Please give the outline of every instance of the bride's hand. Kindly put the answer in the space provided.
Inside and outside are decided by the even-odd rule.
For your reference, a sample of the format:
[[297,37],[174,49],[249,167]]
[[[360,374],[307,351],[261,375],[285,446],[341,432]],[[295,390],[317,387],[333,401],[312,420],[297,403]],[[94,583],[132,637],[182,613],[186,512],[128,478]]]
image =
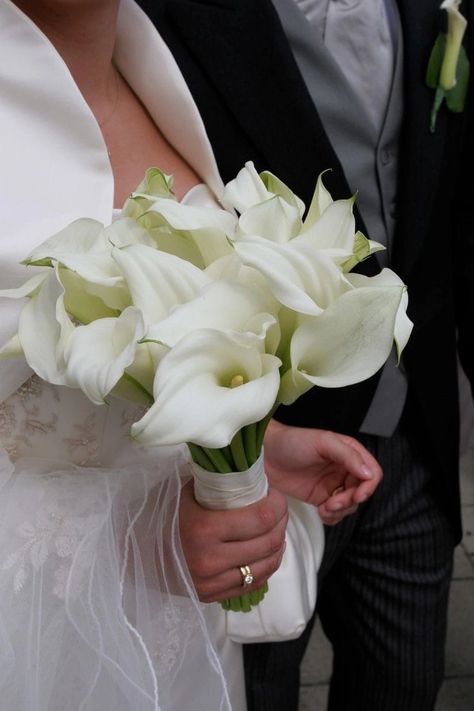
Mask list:
[[374,492],[383,477],[381,468],[375,459],[362,444],[352,437],[325,430],[291,427],[273,420],[269,426],[265,439],[265,470],[270,483],[284,493],[318,507],[323,522],[329,525],[337,523],[343,518],[356,510],[359,504],[368,499]]
[[[266,497],[255,504],[238,509],[221,511],[204,509],[194,499],[193,482],[189,481],[183,488],[180,507],[180,533],[183,550],[193,582],[200,600],[208,603],[234,597],[261,587],[279,567],[285,547],[284,539],[288,516],[286,497],[272,488]],[[249,565],[254,579],[252,584],[243,588],[240,567]]]

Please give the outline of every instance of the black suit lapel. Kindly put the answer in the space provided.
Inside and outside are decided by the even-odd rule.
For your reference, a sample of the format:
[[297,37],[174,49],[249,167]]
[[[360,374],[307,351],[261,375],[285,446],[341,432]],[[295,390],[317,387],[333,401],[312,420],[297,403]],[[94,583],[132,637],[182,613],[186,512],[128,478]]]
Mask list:
[[[254,160],[258,169],[270,169],[289,184],[295,192],[308,202],[316,176],[330,166],[326,181],[334,197],[345,197],[350,191],[338,160],[330,144],[292,55],[271,0],[139,0],[139,4],[147,11],[171,49],[193,94],[206,126],[224,182],[233,178],[246,160]],[[400,172],[398,229],[395,241],[394,266],[405,277],[419,255],[429,229],[426,217],[435,207],[443,164],[448,118],[445,111],[440,112],[436,133],[429,133],[429,121],[433,92],[426,87],[424,78],[429,54],[438,32],[441,16],[438,0],[398,0],[404,35],[405,81],[405,119],[403,128]]]
[[404,122],[401,140],[400,161],[400,176],[398,196],[399,213],[394,255],[394,268],[406,277],[419,256],[423,245],[429,237],[432,221],[426,218],[434,213],[439,195],[439,187],[446,164],[445,156],[448,125],[451,118],[444,107],[439,113],[435,134],[429,131],[430,116],[434,92],[425,86],[425,73],[431,49],[441,28],[444,11],[440,12],[438,0],[398,0],[399,9],[403,31],[404,53]]
[[[329,142],[289,49],[277,15],[270,0],[215,0],[211,3],[204,0],[168,0],[164,3],[165,11],[164,24],[157,26],[170,46],[190,86],[204,119],[224,180],[230,179],[247,159],[255,160],[259,169],[269,168],[291,185],[307,201],[318,172],[332,167],[329,187],[339,198],[351,194],[336,156]],[[228,146],[232,139],[232,122],[237,122],[247,141],[248,156],[239,155],[238,145]],[[210,85],[221,102],[220,108],[212,101]],[[229,122],[222,121],[222,102],[227,108]],[[231,167],[229,159],[231,152],[237,156]]]

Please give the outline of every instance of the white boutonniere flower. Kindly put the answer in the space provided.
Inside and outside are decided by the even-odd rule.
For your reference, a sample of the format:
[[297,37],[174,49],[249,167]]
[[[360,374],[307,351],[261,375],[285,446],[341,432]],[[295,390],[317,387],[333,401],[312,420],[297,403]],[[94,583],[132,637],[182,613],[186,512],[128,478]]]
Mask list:
[[462,43],[467,24],[466,20],[459,10],[461,0],[444,0],[440,7],[447,11],[447,31],[439,34],[431,53],[427,69],[426,80],[428,87],[436,90],[432,108],[430,126],[431,133],[435,131],[437,115],[444,99],[449,110],[458,113],[462,111],[464,107],[468,84],[470,67],[468,58]]

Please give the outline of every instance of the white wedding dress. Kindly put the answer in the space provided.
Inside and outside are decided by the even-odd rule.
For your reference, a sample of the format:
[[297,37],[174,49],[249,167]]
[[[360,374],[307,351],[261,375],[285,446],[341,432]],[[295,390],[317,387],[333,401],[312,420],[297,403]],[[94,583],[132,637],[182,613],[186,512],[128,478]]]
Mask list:
[[[129,438],[129,426],[139,415],[132,405],[112,399],[108,406],[95,407],[78,391],[52,386],[38,379],[21,359],[0,361],[0,709],[6,711],[246,711],[241,646],[234,642],[297,637],[314,609],[317,570],[323,547],[322,527],[313,507],[290,501],[292,513],[287,530],[287,546],[281,567],[273,577],[264,603],[248,614],[223,613],[219,605],[200,605],[193,589],[181,550],[177,528],[179,494],[184,477],[191,475],[185,448],[138,449]],[[0,167],[0,290],[19,286],[35,271],[20,264],[33,248],[77,218],[90,217],[107,224],[113,219],[113,177],[107,150],[99,126],[58,53],[36,26],[9,0],[0,0],[0,134],[3,140]],[[204,205],[222,195],[223,186],[202,120],[175,61],[150,21],[132,0],[121,0],[114,62],[170,143],[203,180],[184,199]],[[0,348],[14,335],[22,303],[0,297]]]
[[[184,449],[139,450],[129,438],[129,427],[138,414],[132,405],[114,400],[107,406],[95,407],[80,392],[45,384],[20,361],[0,361],[0,708],[8,711],[245,711],[241,648],[224,635],[225,618],[218,605],[199,604],[187,573],[177,534],[177,508],[183,476],[189,475]],[[44,35],[10,0],[0,0],[0,132],[3,146],[0,173],[0,289],[18,286],[30,275],[19,263],[41,241],[78,217],[88,216],[109,223],[112,218],[113,178],[106,148],[98,125],[59,55]],[[132,0],[122,0],[115,62],[167,138],[209,187],[193,191],[193,199],[220,193],[222,185],[201,119],[171,55],[150,22]],[[0,346],[14,333],[20,305],[0,298]]]

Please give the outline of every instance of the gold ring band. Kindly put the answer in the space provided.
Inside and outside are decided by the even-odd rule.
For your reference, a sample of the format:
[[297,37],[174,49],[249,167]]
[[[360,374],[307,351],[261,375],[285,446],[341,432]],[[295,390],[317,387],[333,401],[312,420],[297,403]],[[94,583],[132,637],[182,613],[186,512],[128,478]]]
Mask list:
[[254,579],[249,566],[245,565],[246,566],[241,566],[239,569],[242,576],[242,584],[244,587],[252,584]]

